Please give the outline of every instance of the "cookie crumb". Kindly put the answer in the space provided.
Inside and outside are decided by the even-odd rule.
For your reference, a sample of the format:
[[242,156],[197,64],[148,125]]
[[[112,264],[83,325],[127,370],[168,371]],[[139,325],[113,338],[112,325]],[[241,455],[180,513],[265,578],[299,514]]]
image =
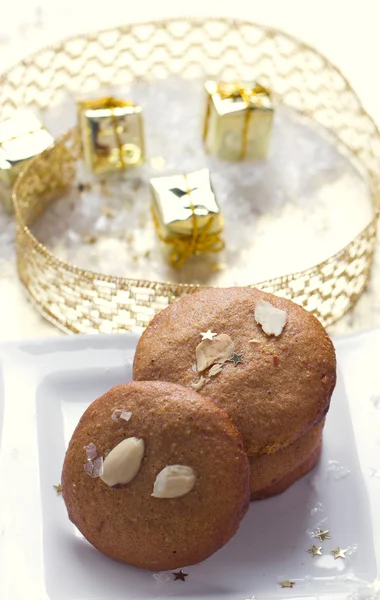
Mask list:
[[278,356],[276,355],[274,356],[273,357],[273,362],[274,366],[278,367],[276,366],[278,366],[280,361]]

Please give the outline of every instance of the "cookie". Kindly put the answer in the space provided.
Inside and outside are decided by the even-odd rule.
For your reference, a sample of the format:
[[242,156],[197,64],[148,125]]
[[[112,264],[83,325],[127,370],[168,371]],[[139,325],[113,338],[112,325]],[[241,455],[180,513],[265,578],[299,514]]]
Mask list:
[[324,328],[314,316],[295,303],[252,288],[238,288],[218,289],[212,288],[182,298],[165,309],[154,318],[139,340],[134,359],[134,379],[139,380],[163,380],[191,387],[226,411],[242,434],[247,454],[251,456],[264,453],[274,453],[292,443],[321,421],[327,413],[336,379],[336,364],[334,347]]
[[[305,469],[309,459],[321,446],[324,420],[297,440],[283,449],[273,454],[264,454],[258,455],[249,459],[251,473],[250,478],[251,499],[258,499],[271,496],[272,489],[274,494],[280,493],[279,488],[282,492],[297,479],[306,473]],[[313,460],[310,469],[314,466]]]
[[235,533],[249,505],[249,466],[240,435],[225,412],[190,389],[164,382],[131,382],[114,388],[91,404],[82,416],[72,436],[64,461],[62,477],[62,493],[70,519],[93,546],[110,557],[135,566],[155,570],[174,569],[202,561],[223,546]]
[[290,472],[285,475],[274,483],[263,489],[255,491],[251,495],[251,500],[262,500],[282,493],[285,491],[294,483],[299,479],[311,471],[317,464],[320,458],[322,447],[322,441],[321,439],[317,446],[313,449],[312,453]]

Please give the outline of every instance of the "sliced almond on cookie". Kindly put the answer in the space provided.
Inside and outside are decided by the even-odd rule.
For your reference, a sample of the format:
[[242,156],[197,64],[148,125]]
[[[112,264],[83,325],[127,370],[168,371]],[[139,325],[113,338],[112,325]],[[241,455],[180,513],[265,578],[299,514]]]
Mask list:
[[193,469],[190,467],[182,465],[169,465],[160,471],[157,476],[154,485],[152,496],[158,498],[173,498],[182,496],[188,493],[193,487],[195,483],[195,475]]
[[107,485],[111,487],[118,484],[123,485],[129,483],[138,474],[144,454],[144,441],[135,437],[131,437],[123,440],[109,452],[104,460],[103,467],[103,471],[101,478]]
[[201,372],[214,364],[218,363],[222,364],[232,357],[234,350],[234,345],[232,339],[226,334],[221,333],[212,340],[204,340],[196,347],[196,361],[197,371]]
[[264,300],[260,300],[255,307],[254,317],[257,323],[261,325],[264,332],[269,335],[279,336],[281,333],[287,321],[287,313],[275,307],[270,303]]

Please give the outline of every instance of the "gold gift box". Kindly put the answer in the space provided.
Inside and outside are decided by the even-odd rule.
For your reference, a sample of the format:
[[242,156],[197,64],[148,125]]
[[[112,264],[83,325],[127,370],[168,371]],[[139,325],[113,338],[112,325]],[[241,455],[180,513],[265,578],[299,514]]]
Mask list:
[[274,109],[269,89],[255,82],[248,82],[228,83],[212,81],[207,81],[205,85],[207,100],[203,135],[206,152],[217,155],[221,159],[236,161],[248,158],[265,158],[268,152],[273,122]]
[[141,107],[130,102],[118,100],[110,97],[93,100],[78,101],[78,116],[81,132],[84,157],[89,168],[96,173],[102,173],[120,170],[140,165],[144,159],[144,143],[142,113]]
[[10,118],[0,123],[0,199],[8,213],[13,212],[12,195],[12,187],[19,173],[27,160],[39,154],[54,144],[54,139],[43,126],[41,122],[33,112],[29,110],[23,110],[16,113]]
[[171,265],[177,268],[181,267],[192,254],[198,254],[202,252],[218,252],[223,249],[224,243],[220,236],[223,226],[223,218],[211,185],[210,176],[208,169],[204,169],[188,174],[154,178],[150,180],[152,195],[152,212],[158,235],[161,240],[172,247],[169,259]]

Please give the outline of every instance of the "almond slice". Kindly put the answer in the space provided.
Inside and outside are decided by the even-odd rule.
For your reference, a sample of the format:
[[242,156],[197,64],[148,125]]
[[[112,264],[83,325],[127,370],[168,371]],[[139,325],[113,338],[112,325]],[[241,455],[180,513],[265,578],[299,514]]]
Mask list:
[[123,440],[111,450],[104,460],[103,467],[103,472],[100,477],[107,485],[111,487],[118,484],[123,485],[129,483],[138,474],[144,454],[144,441],[135,437],[131,437]]
[[202,372],[209,367],[217,363],[222,364],[232,357],[234,350],[234,345],[232,339],[226,334],[220,334],[212,340],[204,340],[196,347],[196,364],[198,372]]
[[182,496],[191,491],[195,483],[195,475],[193,469],[190,467],[182,465],[169,465],[160,471],[157,476],[154,485],[152,496],[158,498],[173,498]]
[[254,317],[257,323],[261,325],[264,332],[268,335],[280,336],[287,321],[287,313],[275,307],[270,303],[264,300],[260,300],[255,307]]

